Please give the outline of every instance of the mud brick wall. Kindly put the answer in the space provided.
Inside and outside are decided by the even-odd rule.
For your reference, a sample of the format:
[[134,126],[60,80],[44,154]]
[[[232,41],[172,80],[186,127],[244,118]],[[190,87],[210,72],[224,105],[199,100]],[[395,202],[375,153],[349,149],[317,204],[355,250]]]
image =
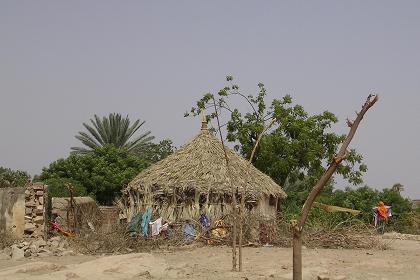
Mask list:
[[21,187],[15,187],[13,188],[0,188],[0,233],[2,232],[9,231],[18,238],[22,237],[24,230],[25,220],[24,222],[25,208],[25,188]]
[[99,210],[101,214],[102,223],[101,228],[102,232],[108,233],[114,231],[119,225],[119,216],[120,210],[118,207],[114,206],[108,207],[110,206],[101,206],[100,205]]
[[[100,225],[101,219],[101,214],[99,211],[98,205],[96,203],[91,197],[74,197],[74,203],[75,209],[74,210],[76,217],[74,217],[70,208],[70,197],[52,197],[52,205],[51,212],[56,222],[60,224],[61,229],[68,231],[76,231],[84,229],[89,228],[88,222],[97,229]],[[75,230],[72,225],[76,224]],[[74,224],[74,218],[77,220]],[[66,218],[69,217],[69,220]]]
[[25,235],[36,237],[41,237],[46,238],[48,222],[47,219],[47,208],[48,198],[47,194],[48,190],[47,186],[41,183],[33,183],[26,188],[25,193],[25,222],[24,231]]

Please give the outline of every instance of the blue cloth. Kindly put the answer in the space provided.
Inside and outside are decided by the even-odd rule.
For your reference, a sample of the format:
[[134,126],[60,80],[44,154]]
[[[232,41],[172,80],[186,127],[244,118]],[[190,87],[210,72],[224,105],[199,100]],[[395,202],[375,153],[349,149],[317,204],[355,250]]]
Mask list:
[[195,236],[196,236],[196,232],[194,228],[191,224],[188,223],[183,225],[183,232],[184,238],[186,241],[190,241],[194,240]]
[[141,213],[138,213],[137,215],[133,217],[127,227],[127,231],[131,233],[140,232],[141,230],[141,223],[142,217]]
[[210,228],[210,223],[209,219],[205,214],[201,214],[200,219],[199,218],[202,227],[204,231],[208,231]]
[[141,225],[143,237],[147,237],[148,233],[148,231],[149,223],[151,219],[152,210],[149,206],[149,208],[147,208],[142,217],[142,220]]

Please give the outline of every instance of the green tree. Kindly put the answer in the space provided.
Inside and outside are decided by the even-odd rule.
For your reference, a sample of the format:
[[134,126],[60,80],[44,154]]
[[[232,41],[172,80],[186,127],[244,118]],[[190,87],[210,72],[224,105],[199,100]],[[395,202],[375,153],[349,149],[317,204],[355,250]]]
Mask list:
[[18,170],[12,170],[8,168],[0,167],[0,188],[13,187],[23,187],[29,182],[31,178],[29,174],[27,172]]
[[143,147],[137,154],[141,154],[141,157],[145,159],[151,163],[154,163],[163,159],[174,152],[175,151],[175,147],[173,146],[173,142],[169,139],[166,139],[162,140],[158,143],[150,143]]
[[112,145],[107,145],[94,149],[91,153],[85,154],[71,154],[67,159],[60,159],[50,164],[48,168],[44,168],[37,180],[44,181],[55,179],[68,179],[72,180],[84,188],[88,194],[94,196],[100,204],[111,205],[116,197],[118,197],[122,188],[128,184],[139,172],[149,165],[146,161],[132,154],[125,149],[121,149],[117,148]]
[[82,186],[79,182],[72,179],[66,178],[51,178],[43,181],[47,186],[48,184],[48,196],[51,197],[69,197],[69,192],[66,186],[68,184],[69,184],[74,187],[73,188],[73,196],[85,196],[88,194],[86,188]]
[[[275,125],[260,142],[253,163],[257,168],[271,177],[287,191],[311,188],[325,170],[323,163],[331,161],[337,150],[338,146],[344,139],[346,135],[340,135],[331,131],[331,126],[339,121],[333,113],[326,111],[320,114],[310,115],[301,105],[293,104],[291,96],[287,95],[280,99],[274,99],[270,102],[267,101],[267,92],[264,84],[258,83],[258,95],[246,95],[241,92],[238,85],[233,84],[233,78],[228,75],[227,80],[229,85],[220,90],[216,96],[210,93],[204,95],[197,103],[185,116],[191,115],[196,116],[209,107],[213,112],[215,107],[219,112],[224,111],[230,113],[226,124],[227,140],[233,143],[236,150],[246,158],[248,158],[257,139],[267,122],[275,121]],[[354,150],[350,150],[346,158],[336,172],[343,176],[346,180],[355,185],[362,183],[362,174],[367,171],[367,166],[362,163],[363,157]],[[250,110],[242,112],[231,105],[233,97],[240,97],[249,106]],[[215,112],[206,117],[210,122],[215,116]]]
[[[318,199],[318,201],[328,204],[353,209],[361,211],[361,214],[357,217],[367,223],[372,222],[372,208],[377,206],[378,202],[382,201],[387,205],[392,207],[393,216],[389,220],[387,228],[401,232],[410,232],[414,226],[410,224],[413,221],[409,218],[413,215],[412,203],[409,199],[403,198],[399,192],[391,189],[386,188],[381,191],[379,191],[367,186],[354,189],[349,187],[344,190],[335,190],[328,194]],[[338,217],[345,219],[349,216],[341,213],[333,214],[323,212],[318,214]]]
[[382,190],[382,191],[379,195],[380,200],[381,200],[387,205],[392,206],[392,208],[393,214],[398,215],[405,213],[412,212],[413,208],[413,204],[411,203],[413,202],[406,198],[402,197],[399,191],[395,191],[394,189],[390,188],[386,188]]
[[120,114],[112,113],[109,116],[101,118],[94,114],[94,119],[90,119],[91,125],[83,123],[88,132],[80,132],[75,137],[82,142],[85,147],[72,147],[73,152],[78,153],[87,153],[99,147],[111,144],[118,148],[124,148],[130,152],[135,151],[140,152],[154,137],[150,136],[151,132],[147,131],[139,135],[132,139],[137,131],[141,128],[145,121],[136,120],[131,126],[130,124],[130,120],[127,115],[124,119]]

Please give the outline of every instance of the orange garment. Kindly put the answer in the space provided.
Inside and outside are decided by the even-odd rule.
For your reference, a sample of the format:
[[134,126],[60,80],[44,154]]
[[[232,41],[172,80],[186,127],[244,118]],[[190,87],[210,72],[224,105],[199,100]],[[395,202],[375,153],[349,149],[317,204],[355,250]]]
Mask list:
[[378,205],[377,209],[379,216],[385,220],[386,222],[388,218],[388,211],[386,207],[385,206],[384,202],[380,201]]

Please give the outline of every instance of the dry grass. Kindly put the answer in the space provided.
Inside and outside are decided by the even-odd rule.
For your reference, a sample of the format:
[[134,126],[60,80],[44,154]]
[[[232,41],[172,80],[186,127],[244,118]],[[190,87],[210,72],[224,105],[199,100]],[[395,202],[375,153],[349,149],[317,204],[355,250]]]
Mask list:
[[74,239],[70,240],[70,244],[73,249],[79,253],[95,255],[100,254],[120,254],[136,252],[149,252],[156,249],[165,249],[183,246],[187,244],[184,240],[181,227],[180,225],[175,225],[168,236],[162,235],[144,238],[138,235],[134,236],[130,236],[125,230],[125,227],[108,232],[82,232]]
[[[351,249],[388,249],[390,245],[383,241],[381,237],[377,232],[375,228],[358,220],[348,220],[339,224],[331,225],[319,225],[315,226],[307,225],[304,231],[303,241],[305,246],[311,248]],[[292,233],[290,227],[290,222],[282,220],[279,224],[278,229],[279,234],[275,240],[275,244],[288,247],[292,246]]]
[[[172,196],[174,187],[184,190],[194,189],[201,193],[207,193],[211,191],[215,193],[228,194],[230,191],[230,183],[227,178],[231,179],[234,186],[241,190],[245,185],[249,196],[258,197],[262,194],[271,195],[278,197],[285,198],[286,194],[270,177],[261,172],[232,150],[228,149],[228,155],[231,166],[230,176],[228,176],[228,171],[224,159],[224,152],[222,144],[210,131],[204,129],[190,142],[163,160],[153,165],[139,174],[128,186],[127,191],[131,189],[140,192],[144,192],[147,187],[152,188],[152,193],[166,193]],[[245,176],[249,169],[250,179]]]
[[387,249],[387,246],[382,241],[375,228],[360,221],[356,220],[349,220],[330,227],[326,227],[314,229],[309,229],[305,235],[304,239],[304,243],[307,247],[316,248],[326,248],[359,249]]
[[254,203],[264,196],[271,196],[276,199],[285,198],[287,194],[270,177],[261,172],[246,160],[231,150],[227,149],[231,169],[229,173],[225,162],[223,144],[205,128],[191,141],[173,154],[143,171],[123,190],[123,202],[126,216],[130,220],[133,214],[139,212],[147,207],[157,208],[163,204],[168,211],[166,218],[171,221],[179,221],[186,217],[195,218],[205,208],[205,213],[218,217],[230,212],[231,198],[231,183],[240,193],[246,188],[246,202]]
[[[96,255],[99,254],[120,254],[136,252],[149,252],[153,250],[177,250],[189,244],[184,240],[182,232],[181,225],[176,225],[169,236],[161,236],[144,238],[140,236],[131,237],[123,230],[117,230],[105,233],[99,232],[91,232],[80,235],[70,241],[71,247],[79,253]],[[328,228],[307,228],[304,232],[304,245],[310,248],[375,249],[388,249],[392,240],[387,242],[383,241],[373,228],[360,222],[350,221]],[[274,245],[284,247],[290,247],[292,244],[291,233],[287,226],[282,224],[278,227],[274,226],[260,227],[260,240],[262,240],[262,244],[268,243]],[[217,245],[231,245],[231,236],[228,235],[224,238],[216,238],[197,230],[196,244]],[[249,235],[249,228],[245,227],[244,236],[244,244],[255,244]],[[231,226],[227,224],[228,230]],[[194,228],[198,229],[198,225]]]

